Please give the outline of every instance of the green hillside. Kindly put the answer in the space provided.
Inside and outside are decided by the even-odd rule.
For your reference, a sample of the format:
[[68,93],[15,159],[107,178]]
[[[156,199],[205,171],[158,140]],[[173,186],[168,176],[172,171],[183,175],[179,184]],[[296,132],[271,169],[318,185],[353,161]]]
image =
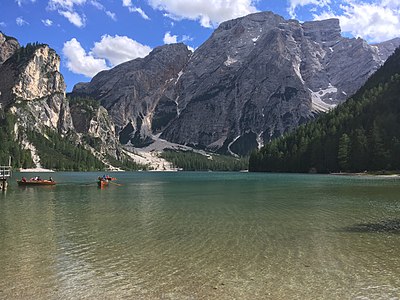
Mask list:
[[0,111],[0,165],[7,165],[10,156],[12,159],[12,165],[17,168],[23,167],[24,168],[28,168],[33,166],[33,162],[29,151],[21,149],[20,143],[17,139],[15,135],[14,127],[15,121],[15,116],[9,113],[3,115]]
[[281,172],[338,172],[342,171],[351,172],[391,170],[400,170],[400,49],[397,50],[354,96],[335,109],[312,122],[301,126],[294,131],[272,141],[251,155],[249,163],[249,171]]

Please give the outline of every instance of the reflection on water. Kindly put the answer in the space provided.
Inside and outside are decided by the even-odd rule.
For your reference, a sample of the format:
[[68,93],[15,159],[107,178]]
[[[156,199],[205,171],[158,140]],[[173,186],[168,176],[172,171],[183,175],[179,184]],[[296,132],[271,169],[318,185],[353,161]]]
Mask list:
[[50,189],[39,187],[20,188],[12,185],[6,194],[0,194],[0,299],[11,299],[343,299],[386,299],[399,297],[400,291],[399,224],[400,200],[400,181],[393,179],[298,175],[229,173],[122,173],[117,175],[120,186],[112,185],[104,189],[98,189],[95,180],[99,174],[91,173],[57,173],[52,177],[60,184]]

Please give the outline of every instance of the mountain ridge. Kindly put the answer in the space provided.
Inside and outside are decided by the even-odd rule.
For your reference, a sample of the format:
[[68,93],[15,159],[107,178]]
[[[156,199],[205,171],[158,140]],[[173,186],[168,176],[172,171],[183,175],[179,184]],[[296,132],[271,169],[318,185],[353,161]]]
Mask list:
[[[110,112],[118,127],[121,142],[139,147],[151,144],[153,134],[161,132],[161,137],[171,142],[219,152],[243,155],[290,130],[343,101],[357,90],[381,64],[400,39],[371,46],[365,40],[342,37],[338,19],[333,19],[300,23],[295,20],[287,20],[271,12],[261,12],[221,23],[208,40],[191,54],[171,73],[169,85],[164,82],[152,83],[158,92],[149,97],[137,98],[137,91],[149,84],[136,79],[134,88],[126,91],[125,101],[118,110],[111,109],[109,104],[118,100],[109,98],[105,104],[104,97],[96,97]],[[97,78],[101,77],[108,84],[117,79],[112,76],[107,80],[107,74],[114,72],[110,70],[99,73],[85,86],[95,88]],[[78,84],[72,93],[83,94],[82,86]],[[138,111],[126,119],[126,111]],[[113,88],[106,90],[112,96]]]

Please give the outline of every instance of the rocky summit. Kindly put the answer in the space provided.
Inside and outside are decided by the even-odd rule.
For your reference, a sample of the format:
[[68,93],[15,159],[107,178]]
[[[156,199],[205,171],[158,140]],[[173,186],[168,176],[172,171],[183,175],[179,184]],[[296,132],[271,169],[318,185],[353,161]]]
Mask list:
[[18,42],[15,38],[7,36],[0,31],[0,65],[8,59],[14,52],[20,48],[20,46]]
[[89,96],[99,101],[108,111],[117,127],[121,142],[125,144],[130,143],[137,146],[148,144],[151,140],[152,133],[163,126],[177,116],[177,108],[175,92],[175,86],[180,74],[189,61],[191,53],[184,44],[174,44],[155,48],[147,57],[123,63],[108,71],[103,71],[96,75],[90,83],[80,83],[75,86],[72,93],[73,96]]
[[46,44],[30,44],[21,48],[15,39],[0,34],[0,54],[4,60],[0,65],[0,90],[0,119],[7,118],[7,114],[15,115],[15,124],[14,129],[15,137],[21,145],[21,149],[29,150],[35,166],[41,167],[41,155],[48,155],[43,149],[40,154],[33,143],[38,141],[31,140],[33,131],[49,140],[49,132],[57,134],[75,146],[81,145],[102,161],[105,165],[109,165],[108,158],[121,158],[121,148],[114,131],[115,127],[106,110],[96,102],[93,106],[89,101],[72,99],[75,100],[70,104],[65,93],[65,83],[62,75],[59,70],[60,58],[57,53]]
[[362,86],[369,76],[381,65],[400,43],[399,39],[371,46],[364,39],[351,39],[342,37],[338,19],[300,23],[295,20],[287,20],[270,12],[262,12],[222,23],[207,41],[192,53],[182,44],[168,45],[157,48],[146,58],[133,60],[97,74],[91,82],[78,84],[74,87],[73,94],[93,96],[111,113],[121,142],[141,146],[151,143],[155,134],[161,133],[161,138],[176,143],[214,151],[243,155],[273,138],[281,135],[305,122],[319,113],[324,112],[344,101]]
[[43,44],[44,45],[29,45],[26,47],[19,47],[9,54],[9,58],[0,66],[0,72],[7,75],[0,77],[0,103],[4,109],[9,106],[13,106],[11,110],[19,117],[19,126],[34,128],[45,126],[52,128],[62,133],[69,131],[72,127],[72,123],[69,111],[69,107],[65,99],[65,84],[62,76],[59,70],[60,58],[54,50]]

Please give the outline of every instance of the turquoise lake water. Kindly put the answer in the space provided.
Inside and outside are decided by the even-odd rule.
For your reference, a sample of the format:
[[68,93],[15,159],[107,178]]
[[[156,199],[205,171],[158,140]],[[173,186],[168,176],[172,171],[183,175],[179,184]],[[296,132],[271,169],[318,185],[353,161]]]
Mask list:
[[[398,299],[400,295],[400,178],[358,177],[319,175],[188,172],[128,172],[111,174],[118,178],[118,182],[100,190],[95,182],[100,173],[51,173],[58,184],[54,187],[18,187],[14,181],[22,175],[15,173],[8,191],[0,194],[0,299]],[[41,174],[43,178],[51,174]]]

